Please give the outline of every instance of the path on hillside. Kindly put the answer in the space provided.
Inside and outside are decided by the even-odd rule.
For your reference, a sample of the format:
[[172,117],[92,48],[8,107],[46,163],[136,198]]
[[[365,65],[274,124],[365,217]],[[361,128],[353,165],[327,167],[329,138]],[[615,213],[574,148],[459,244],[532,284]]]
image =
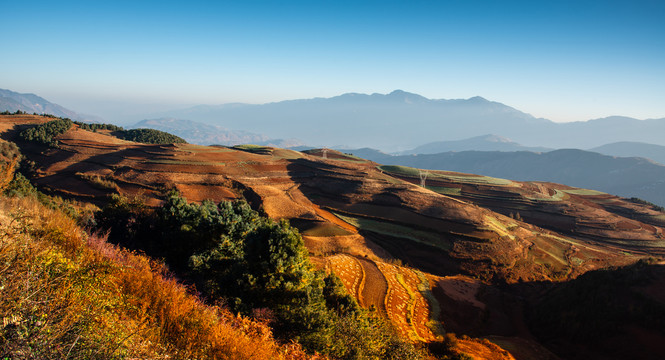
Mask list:
[[364,269],[365,277],[364,287],[362,289],[362,306],[368,308],[373,305],[377,310],[383,313],[386,313],[385,302],[385,297],[388,290],[388,285],[384,276],[373,261],[362,258],[358,258],[358,260]]

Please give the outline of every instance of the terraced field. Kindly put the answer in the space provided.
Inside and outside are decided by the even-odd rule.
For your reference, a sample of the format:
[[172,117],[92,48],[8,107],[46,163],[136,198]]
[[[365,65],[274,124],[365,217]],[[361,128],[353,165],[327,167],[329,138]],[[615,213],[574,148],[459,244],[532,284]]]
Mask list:
[[401,334],[415,341],[426,341],[433,340],[441,330],[439,319],[431,319],[439,313],[432,308],[439,306],[431,295],[429,280],[418,271],[399,266],[346,255],[336,255],[327,258],[327,267],[340,278],[348,292],[354,295],[363,307],[386,314]]

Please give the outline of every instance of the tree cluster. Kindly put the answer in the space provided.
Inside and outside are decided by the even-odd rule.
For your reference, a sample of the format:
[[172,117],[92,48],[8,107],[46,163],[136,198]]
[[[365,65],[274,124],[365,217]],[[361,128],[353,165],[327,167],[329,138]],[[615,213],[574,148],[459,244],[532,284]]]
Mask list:
[[162,144],[185,143],[187,142],[185,140],[175,135],[165,132],[159,130],[142,128],[143,129],[134,129],[114,132],[114,135],[120,138],[131,141],[149,144]]
[[58,119],[23,130],[19,135],[23,140],[34,142],[53,147],[58,147],[58,143],[56,139],[57,136],[64,133],[71,128],[73,122],[69,119]]
[[177,193],[171,192],[160,207],[153,211],[137,199],[128,199],[117,196],[96,216],[100,229],[110,229],[110,240],[164,259],[168,266],[180,276],[193,282],[206,297],[214,301],[223,300],[235,311],[259,317],[270,323],[276,336],[284,340],[296,340],[308,349],[343,359],[416,359],[422,356],[412,345],[402,340],[387,323],[359,307],[355,299],[348,295],[337,277],[315,270],[309,261],[301,235],[285,221],[277,222],[262,216],[243,201],[214,203],[206,200],[200,205],[188,202]]

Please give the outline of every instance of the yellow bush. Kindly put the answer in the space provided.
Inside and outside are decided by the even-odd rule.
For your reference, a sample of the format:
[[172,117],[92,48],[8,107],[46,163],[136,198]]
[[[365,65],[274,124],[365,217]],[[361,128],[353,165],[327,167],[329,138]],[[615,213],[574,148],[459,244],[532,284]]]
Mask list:
[[4,198],[0,199],[0,315],[0,357],[21,358],[111,358],[282,359],[308,359],[297,344],[281,346],[275,342],[267,326],[233,314],[221,307],[206,305],[170,276],[163,265],[141,255],[122,250],[106,242],[104,236],[88,235],[78,227],[74,221],[58,211],[47,209],[32,198]]

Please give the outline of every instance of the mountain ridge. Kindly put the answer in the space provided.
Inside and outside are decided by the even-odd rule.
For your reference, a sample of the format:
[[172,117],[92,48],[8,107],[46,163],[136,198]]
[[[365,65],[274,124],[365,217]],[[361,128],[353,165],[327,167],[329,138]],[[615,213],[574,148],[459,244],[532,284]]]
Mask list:
[[0,89],[0,110],[14,112],[18,110],[28,113],[47,114],[69,118],[73,120],[95,122],[104,121],[101,118],[93,115],[80,114],[74,111],[61,106],[32,93],[20,93],[4,89]]
[[[665,132],[665,119],[639,120],[627,117],[613,117],[568,123],[557,123],[525,113],[507,105],[477,96],[466,99],[429,99],[420,95],[399,90],[386,94],[347,93],[332,97],[287,100],[262,104],[239,104],[203,105],[174,111],[159,113],[157,117],[181,117],[231,128],[263,133],[270,137],[281,138],[295,137],[317,146],[331,146],[343,143],[347,148],[370,147],[389,152],[405,151],[430,142],[461,139],[478,136],[479,129],[486,134],[495,134],[509,138],[528,147],[563,148],[588,148],[618,141],[639,141],[665,145],[665,140],[656,135]],[[607,124],[614,124],[616,129],[608,130]]]

